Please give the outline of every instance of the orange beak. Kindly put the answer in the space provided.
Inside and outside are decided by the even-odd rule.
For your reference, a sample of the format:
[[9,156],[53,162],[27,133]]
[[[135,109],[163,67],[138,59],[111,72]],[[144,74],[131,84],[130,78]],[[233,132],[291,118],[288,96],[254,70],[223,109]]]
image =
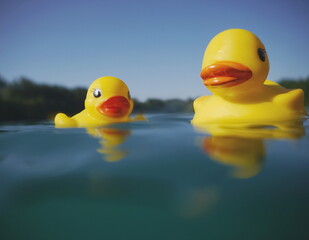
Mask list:
[[252,77],[252,71],[247,67],[239,63],[227,61],[221,61],[209,66],[205,67],[200,74],[205,86],[216,86],[231,87],[242,83],[248,80]]
[[128,100],[125,97],[121,96],[113,96],[105,101],[97,107],[97,110],[104,115],[106,115],[109,117],[118,118],[123,117],[128,114],[130,108],[130,104]]

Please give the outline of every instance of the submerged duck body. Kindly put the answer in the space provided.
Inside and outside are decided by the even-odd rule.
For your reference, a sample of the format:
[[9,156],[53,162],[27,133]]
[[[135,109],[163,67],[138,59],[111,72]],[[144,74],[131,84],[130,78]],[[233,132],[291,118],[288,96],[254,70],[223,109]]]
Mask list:
[[131,120],[129,117],[133,109],[133,102],[130,96],[129,90],[126,84],[121,80],[117,78],[107,76],[109,77],[102,77],[95,80],[90,86],[87,92],[85,103],[85,109],[79,113],[69,118],[65,113],[58,113],[55,118],[55,126],[59,128],[64,127],[93,127],[111,123],[123,122],[127,122]]
[[230,29],[220,33],[212,39],[206,49],[203,61],[201,74],[204,84],[214,95],[198,97],[194,102],[194,108],[195,114],[191,124],[197,125],[207,123],[235,123],[280,121],[293,120],[298,119],[306,114],[304,106],[304,92],[300,89],[289,90],[272,81],[266,80],[269,69],[269,62],[265,48],[262,42],[251,32],[241,29]]

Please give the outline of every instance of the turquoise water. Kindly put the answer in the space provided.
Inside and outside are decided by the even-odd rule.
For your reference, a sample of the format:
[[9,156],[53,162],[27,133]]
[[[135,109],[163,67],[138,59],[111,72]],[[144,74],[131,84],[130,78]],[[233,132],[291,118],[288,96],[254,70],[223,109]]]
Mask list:
[[309,215],[309,152],[308,121],[287,127],[253,127],[249,129],[195,129],[190,124],[191,114],[156,114],[147,116],[149,121],[115,125],[94,129],[54,129],[52,123],[46,123],[22,125],[0,125],[0,240],[37,239],[184,239],[290,239],[305,240],[309,239],[308,219]]

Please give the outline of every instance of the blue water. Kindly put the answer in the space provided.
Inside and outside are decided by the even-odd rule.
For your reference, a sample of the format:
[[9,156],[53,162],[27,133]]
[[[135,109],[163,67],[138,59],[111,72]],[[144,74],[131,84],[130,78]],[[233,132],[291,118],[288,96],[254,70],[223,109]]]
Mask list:
[[309,215],[309,153],[308,120],[296,126],[279,129],[272,127],[253,127],[249,129],[196,129],[190,124],[191,114],[157,114],[147,116],[149,121],[120,124],[93,129],[55,129],[51,122],[23,125],[0,125],[0,240],[38,239],[42,240],[57,239],[181,239],[187,240],[202,239],[270,239],[277,240],[289,239],[305,240],[309,239],[308,219]]

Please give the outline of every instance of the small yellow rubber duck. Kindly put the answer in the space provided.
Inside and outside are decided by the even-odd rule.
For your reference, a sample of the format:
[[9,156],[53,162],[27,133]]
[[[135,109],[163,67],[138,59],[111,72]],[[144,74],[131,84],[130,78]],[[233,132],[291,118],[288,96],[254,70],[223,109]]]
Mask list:
[[126,84],[121,80],[117,78],[108,76],[96,79],[90,86],[87,92],[85,103],[85,109],[72,117],[68,117],[66,114],[62,113],[57,114],[54,120],[55,126],[59,128],[76,127],[91,127],[103,125],[108,123],[127,122],[131,120],[129,117],[133,109],[133,102],[130,96],[129,90]]
[[240,29],[230,29],[222,32],[215,36],[210,42],[206,49],[202,65],[201,76],[205,86],[214,94],[210,96],[203,96],[196,99],[193,103],[195,114],[191,124],[200,125],[204,123],[239,123],[254,122],[296,120],[307,114],[304,107],[304,92],[300,89],[289,90],[272,81],[266,80],[269,70],[269,62],[265,47],[258,37],[246,30]]

